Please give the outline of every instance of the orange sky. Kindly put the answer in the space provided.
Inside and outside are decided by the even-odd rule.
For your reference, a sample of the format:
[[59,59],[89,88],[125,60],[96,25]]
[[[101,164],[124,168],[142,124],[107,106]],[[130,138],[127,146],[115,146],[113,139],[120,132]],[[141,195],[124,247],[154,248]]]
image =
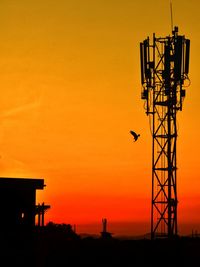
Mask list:
[[[148,119],[143,108],[143,102],[140,98],[141,87],[140,80],[139,43],[154,32],[159,36],[165,36],[171,33],[169,5],[169,1],[95,0],[77,0],[73,1],[55,0],[8,0],[0,2],[0,86],[1,90],[0,107],[0,176],[44,178],[47,186],[43,192],[38,192],[38,200],[50,203],[52,208],[47,214],[46,220],[76,224],[86,224],[101,221],[102,217],[107,217],[109,222],[144,222],[149,223],[150,217],[151,179],[151,138]],[[200,181],[199,173],[200,159],[198,155],[200,148],[199,140],[200,120],[199,104],[200,98],[198,81],[200,56],[198,50],[200,46],[200,21],[199,17],[200,3],[196,0],[173,0],[174,24],[179,26],[180,33],[191,39],[191,58],[190,73],[191,85],[187,90],[183,110],[178,116],[179,128],[178,151],[178,177],[179,223],[195,224],[200,223]],[[142,134],[137,143],[133,143],[129,132],[130,128]],[[134,226],[131,232],[136,233]]]

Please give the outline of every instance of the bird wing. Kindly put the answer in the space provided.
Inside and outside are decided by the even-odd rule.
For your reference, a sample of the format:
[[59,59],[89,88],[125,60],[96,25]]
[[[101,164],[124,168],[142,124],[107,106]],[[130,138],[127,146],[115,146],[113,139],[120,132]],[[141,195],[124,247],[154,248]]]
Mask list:
[[130,132],[136,140],[137,136],[138,137],[136,133],[134,131],[130,131]]

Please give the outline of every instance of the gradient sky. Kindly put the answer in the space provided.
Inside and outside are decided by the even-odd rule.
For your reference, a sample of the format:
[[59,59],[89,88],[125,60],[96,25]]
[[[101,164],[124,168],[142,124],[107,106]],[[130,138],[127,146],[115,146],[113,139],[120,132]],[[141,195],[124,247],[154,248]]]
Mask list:
[[[151,138],[148,119],[143,108],[143,102],[140,98],[141,91],[140,78],[139,43],[155,32],[157,36],[165,36],[171,33],[169,0],[134,0],[73,0],[0,0],[0,7],[0,164],[0,176],[9,177],[23,177],[44,178],[47,186],[45,190],[38,193],[38,201],[44,201],[52,205],[52,209],[47,213],[46,220],[76,224],[88,224],[101,221],[102,217],[106,217],[111,222],[145,222],[149,232],[151,187]],[[191,85],[187,90],[183,110],[178,115],[179,132],[178,145],[178,176],[179,220],[180,224],[189,223],[188,232],[200,221],[200,163],[199,150],[200,114],[199,110],[200,96],[198,83],[200,55],[200,20],[199,16],[200,4],[199,0],[173,0],[174,24],[179,26],[180,33],[191,39],[191,58],[190,73]],[[140,139],[134,144],[129,133],[130,128],[140,133]],[[133,226],[129,233],[136,233],[137,229]]]

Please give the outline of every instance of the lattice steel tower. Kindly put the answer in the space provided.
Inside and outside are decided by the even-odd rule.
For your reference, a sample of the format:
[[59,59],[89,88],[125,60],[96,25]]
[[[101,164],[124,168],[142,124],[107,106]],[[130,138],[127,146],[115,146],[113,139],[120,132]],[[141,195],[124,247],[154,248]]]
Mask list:
[[151,238],[166,237],[170,238],[178,234],[177,223],[177,205],[178,203],[177,194],[177,121],[176,117],[178,111],[182,109],[183,100],[185,96],[185,89],[189,84],[188,71],[189,73],[189,60],[190,40],[178,34],[178,29],[176,26],[172,32],[172,36],[158,38],[153,35],[153,41],[151,45],[149,38],[140,43],[141,67],[142,98],[145,102],[146,115],[149,115],[152,135],[152,197],[151,220]]

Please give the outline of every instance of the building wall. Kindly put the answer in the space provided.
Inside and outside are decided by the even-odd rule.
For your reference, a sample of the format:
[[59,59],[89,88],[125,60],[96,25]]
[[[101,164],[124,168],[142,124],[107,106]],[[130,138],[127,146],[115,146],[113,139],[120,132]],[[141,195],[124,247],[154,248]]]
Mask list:
[[14,189],[0,190],[0,226],[4,228],[14,228],[18,227],[29,228],[34,226],[35,224],[35,209],[36,193],[35,189],[29,188],[25,188],[21,189]]

